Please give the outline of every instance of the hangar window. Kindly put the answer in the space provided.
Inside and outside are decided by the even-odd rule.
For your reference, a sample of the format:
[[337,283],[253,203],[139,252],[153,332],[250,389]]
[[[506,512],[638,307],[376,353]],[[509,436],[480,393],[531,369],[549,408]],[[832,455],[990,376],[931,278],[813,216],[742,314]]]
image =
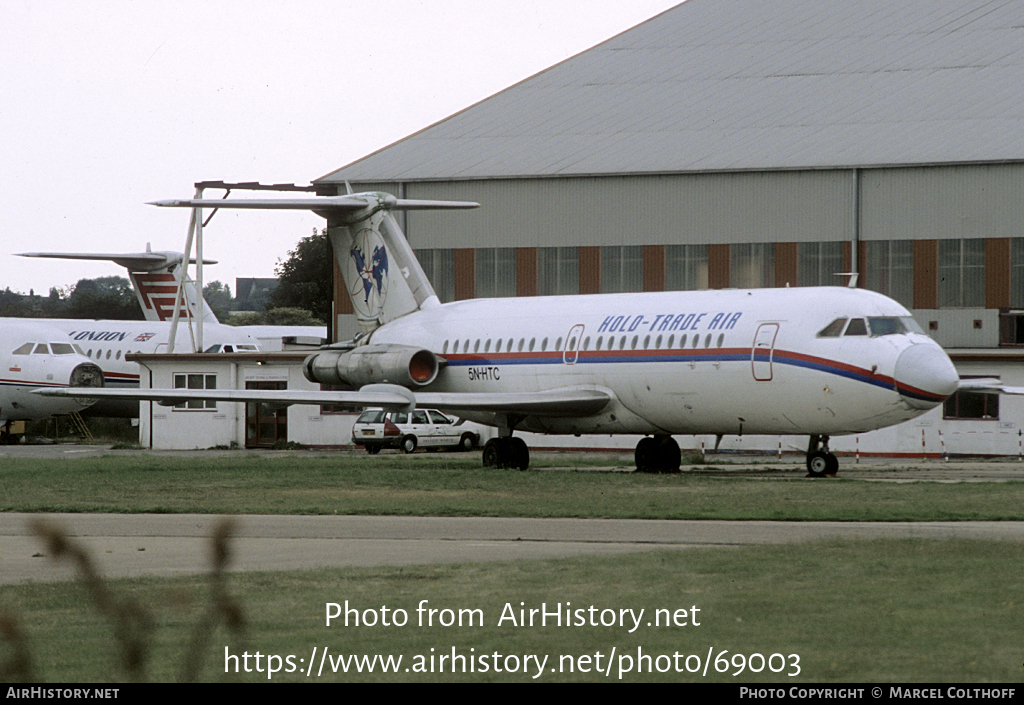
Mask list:
[[944,401],[943,408],[943,419],[958,420],[999,420],[999,395],[964,391],[958,391]]
[[708,250],[707,245],[667,245],[665,249],[665,291],[692,290],[708,289]]
[[908,308],[913,306],[914,269],[913,262],[913,242],[909,240],[897,241],[869,241],[865,243],[867,264],[864,268],[864,279],[866,288],[890,297]]
[[733,244],[730,249],[730,286],[734,288],[754,288],[771,287],[775,286],[774,275],[775,268],[774,257],[774,243],[755,243],[751,244]]
[[538,255],[538,295],[570,295],[579,293],[579,262],[578,247],[542,247],[537,249]]
[[[217,390],[216,374],[192,373],[174,373],[173,378],[173,389],[201,390]],[[181,403],[174,406],[174,410],[216,410],[216,401],[196,399]]]
[[845,271],[843,252],[844,243],[837,241],[830,242],[802,242],[797,244],[798,266],[798,286],[833,286],[841,283],[837,278],[837,274]]
[[477,298],[512,297],[516,296],[516,248],[481,248],[476,250],[475,285]]
[[956,239],[939,241],[939,308],[982,308],[985,304],[985,239]]
[[600,281],[602,293],[618,293],[643,290],[643,246],[603,246],[600,251]]

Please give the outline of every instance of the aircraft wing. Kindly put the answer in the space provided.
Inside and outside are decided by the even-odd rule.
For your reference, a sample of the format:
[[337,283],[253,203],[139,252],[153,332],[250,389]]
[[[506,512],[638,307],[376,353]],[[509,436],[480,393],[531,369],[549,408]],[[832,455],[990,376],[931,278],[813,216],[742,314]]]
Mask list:
[[968,378],[959,380],[958,391],[993,394],[1020,395],[1024,395],[1024,387],[1005,385],[999,378]]
[[434,408],[455,413],[462,411],[509,413],[544,416],[588,416],[600,412],[612,399],[611,393],[600,389],[571,388],[521,393],[415,393],[398,385],[377,384],[365,386],[356,391],[282,390],[240,390],[130,389],[91,388],[87,391],[70,388],[42,388],[33,391],[39,395],[85,398],[110,398],[157,402],[167,406],[194,400],[265,403],[282,406],[302,404],[409,409],[413,407]]

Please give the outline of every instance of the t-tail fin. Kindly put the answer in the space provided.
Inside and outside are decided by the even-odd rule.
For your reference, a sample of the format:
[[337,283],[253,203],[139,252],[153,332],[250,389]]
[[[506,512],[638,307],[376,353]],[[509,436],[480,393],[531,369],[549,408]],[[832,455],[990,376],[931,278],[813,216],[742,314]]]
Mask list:
[[385,323],[415,311],[439,305],[439,300],[392,213],[399,210],[452,209],[477,208],[478,203],[400,199],[379,191],[344,195],[279,199],[199,199],[158,201],[152,204],[167,207],[311,210],[328,219],[328,233],[362,332],[368,333]]
[[[148,321],[170,321],[173,316],[178,284],[179,269],[184,263],[184,255],[176,252],[152,252],[148,243],[146,253],[59,253],[53,252],[23,253],[19,256],[46,258],[99,261],[111,261],[127,269],[135,294]],[[198,298],[194,282],[186,270],[183,285],[183,299],[179,316],[186,319],[199,317]],[[205,322],[218,323],[216,316],[204,300],[202,317]],[[215,260],[204,260],[204,264],[216,264]]]

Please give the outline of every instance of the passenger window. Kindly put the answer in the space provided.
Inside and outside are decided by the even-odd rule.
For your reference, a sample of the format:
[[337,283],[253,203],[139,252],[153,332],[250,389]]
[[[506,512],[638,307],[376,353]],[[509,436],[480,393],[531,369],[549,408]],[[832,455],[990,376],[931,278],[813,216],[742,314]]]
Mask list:
[[864,319],[858,318],[851,319],[845,333],[845,336],[867,336],[867,328]]
[[584,339],[583,344],[583,350],[589,350],[590,338],[589,336]]
[[724,333],[720,334],[717,340],[717,345],[718,349],[723,347],[724,339]]
[[681,336],[679,344],[680,348],[685,348],[687,340],[687,335],[685,334]]
[[650,335],[646,336],[644,340],[643,347],[645,349],[649,349],[650,347]]
[[480,341],[481,340],[477,339],[474,344],[474,353],[475,353],[479,352],[480,346]]
[[421,410],[417,410],[413,412],[413,424],[425,424],[429,423],[427,416],[425,412]]
[[668,349],[672,349],[674,346],[675,339],[674,338],[674,334],[669,337],[667,345]]
[[446,354],[449,346],[449,342],[450,341],[446,340],[443,345],[442,350],[442,354]]
[[635,335],[631,342],[631,349],[636,350],[637,348],[639,337]]
[[555,348],[557,350],[561,350],[562,348],[562,339],[563,338],[559,337],[556,339]]
[[846,316],[834,320],[818,333],[818,337],[839,337],[847,320]]
[[541,346],[541,350],[542,352],[546,351],[548,342],[548,338],[546,336],[542,341]]
[[711,338],[711,334],[710,333],[706,335],[706,336],[704,344],[704,348],[706,349],[710,347]]
[[488,339],[485,344],[484,352],[486,353],[490,351],[491,343],[491,339]]
[[408,423],[408,413],[404,412],[396,412],[392,414],[391,419],[392,423],[399,425],[403,425]]

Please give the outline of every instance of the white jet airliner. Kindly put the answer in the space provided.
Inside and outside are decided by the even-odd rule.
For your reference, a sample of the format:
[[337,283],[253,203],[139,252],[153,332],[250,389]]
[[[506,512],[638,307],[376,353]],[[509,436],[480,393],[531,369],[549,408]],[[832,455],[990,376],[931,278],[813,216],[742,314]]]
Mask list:
[[853,288],[828,287],[617,294],[469,300],[441,305],[391,212],[402,209],[475,208],[475,203],[405,200],[381,192],[275,200],[163,200],[155,206],[311,210],[327,218],[330,237],[363,333],[352,343],[317,353],[306,360],[305,372],[310,381],[353,387],[352,392],[140,390],[133,398],[172,401],[191,398],[237,401],[440,408],[500,430],[483,448],[484,465],[527,468],[530,454],[516,430],[556,434],[633,434],[641,436],[634,453],[638,470],[674,470],[680,466],[680,450],[672,434],[776,434],[809,436],[807,467],[814,477],[836,473],[838,461],[828,448],[830,436],[866,432],[910,420],[941,403],[958,388],[958,374],[945,352],[919,328],[905,307],[880,294]]
[[73,397],[55,398],[31,394],[33,390],[41,388],[76,387],[97,388],[104,383],[101,369],[70,342],[67,335],[54,327],[33,319],[0,319],[0,421],[0,436],[5,441],[11,440],[11,421],[37,420],[74,413],[85,409],[92,401]]

